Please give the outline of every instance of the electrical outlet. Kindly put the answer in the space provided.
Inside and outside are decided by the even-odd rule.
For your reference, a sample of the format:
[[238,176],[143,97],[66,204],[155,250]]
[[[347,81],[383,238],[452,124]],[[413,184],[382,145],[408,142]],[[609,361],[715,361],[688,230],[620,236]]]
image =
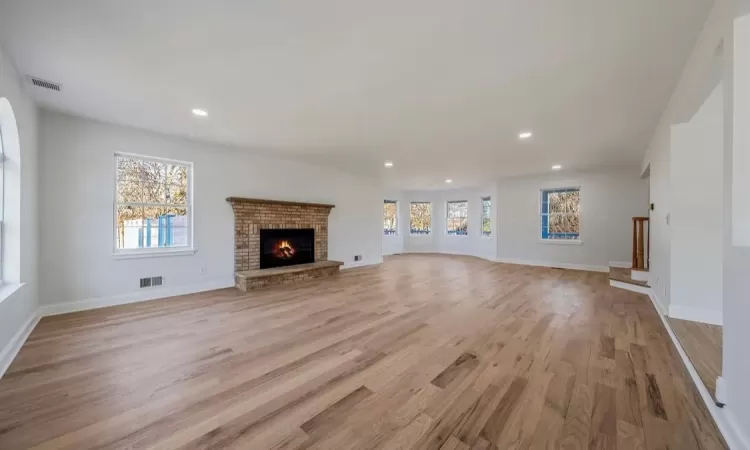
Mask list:
[[206,266],[202,266],[200,269],[200,273],[202,274],[206,274],[207,272],[207,268]]
[[354,261],[357,262],[362,260],[362,255],[355,255],[354,257]]

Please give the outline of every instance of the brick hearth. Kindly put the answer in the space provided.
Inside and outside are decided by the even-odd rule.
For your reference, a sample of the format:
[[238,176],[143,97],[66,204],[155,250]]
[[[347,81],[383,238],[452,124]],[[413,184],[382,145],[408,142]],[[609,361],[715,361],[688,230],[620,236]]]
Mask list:
[[323,267],[312,264],[305,268],[294,266],[276,272],[272,277],[268,269],[260,270],[260,229],[271,229],[313,228],[315,235],[315,263],[328,261],[328,217],[334,205],[231,197],[226,199],[232,206],[235,218],[234,232],[235,236],[235,284],[239,289],[246,290],[278,284],[284,284],[306,279],[335,275],[343,262]]

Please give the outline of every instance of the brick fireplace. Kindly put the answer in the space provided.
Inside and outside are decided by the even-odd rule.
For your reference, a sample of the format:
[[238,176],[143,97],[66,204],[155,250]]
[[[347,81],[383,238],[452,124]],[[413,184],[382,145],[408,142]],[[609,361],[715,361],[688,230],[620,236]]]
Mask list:
[[[235,247],[234,257],[235,273],[235,285],[243,291],[274,285],[291,283],[297,281],[336,275],[343,262],[328,261],[328,217],[334,205],[245,198],[231,197],[226,199],[231,205],[235,216],[234,225]],[[269,258],[269,247],[261,248],[261,235],[287,235],[296,230],[311,230],[314,237],[309,249],[285,249],[276,256],[283,257],[307,250],[312,252],[313,262],[291,265],[293,261],[284,262],[273,268],[261,269],[261,258]],[[283,242],[287,245],[295,241],[291,240]]]

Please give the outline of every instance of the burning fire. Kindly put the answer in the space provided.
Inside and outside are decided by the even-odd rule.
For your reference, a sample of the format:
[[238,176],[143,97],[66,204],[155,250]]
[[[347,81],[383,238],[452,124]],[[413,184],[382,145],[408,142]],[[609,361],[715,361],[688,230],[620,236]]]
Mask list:
[[294,256],[296,250],[292,246],[288,240],[280,240],[275,243],[273,253],[278,258],[284,259],[288,259]]

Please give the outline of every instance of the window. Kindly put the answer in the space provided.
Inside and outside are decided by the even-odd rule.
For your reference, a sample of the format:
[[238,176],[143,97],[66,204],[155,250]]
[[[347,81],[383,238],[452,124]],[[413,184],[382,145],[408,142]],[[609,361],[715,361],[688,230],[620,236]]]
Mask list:
[[542,190],[541,207],[541,238],[545,240],[578,240],[580,236],[580,188],[567,188],[563,189]]
[[448,235],[468,235],[468,201],[449,201],[447,204],[447,220],[446,229]]
[[115,252],[118,253],[149,252],[153,253],[173,249],[190,249],[192,245],[192,202],[190,189],[192,181],[192,164],[155,158],[143,157],[116,153]]
[[480,200],[482,200],[481,230],[481,235],[485,237],[491,237],[491,197],[484,197]]
[[431,203],[427,202],[412,202],[410,205],[410,233],[413,235],[429,235],[431,232]]
[[384,203],[384,235],[398,235],[398,222],[397,205],[397,201],[385,200]]

